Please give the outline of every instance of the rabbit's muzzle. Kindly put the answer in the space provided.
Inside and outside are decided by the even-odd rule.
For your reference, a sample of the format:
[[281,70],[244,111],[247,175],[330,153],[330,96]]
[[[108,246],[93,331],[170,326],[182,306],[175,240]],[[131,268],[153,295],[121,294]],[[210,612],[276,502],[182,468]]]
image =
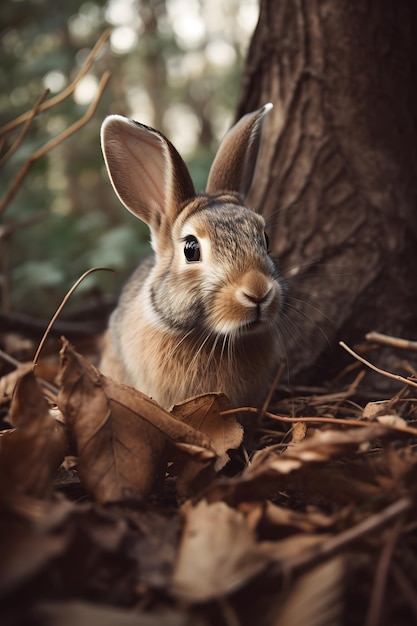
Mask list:
[[276,325],[281,303],[281,291],[279,283],[273,278],[269,277],[260,271],[253,269],[243,275],[237,283],[226,285],[220,291],[213,304],[213,314],[210,319],[212,330],[217,333],[235,335],[255,331],[259,332],[266,331],[272,325]]

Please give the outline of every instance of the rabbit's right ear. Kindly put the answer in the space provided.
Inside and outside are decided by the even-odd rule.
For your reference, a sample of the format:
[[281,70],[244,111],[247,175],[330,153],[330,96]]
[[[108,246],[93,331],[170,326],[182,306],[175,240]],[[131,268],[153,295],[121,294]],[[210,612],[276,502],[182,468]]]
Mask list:
[[228,191],[237,191],[246,199],[249,192],[252,182],[261,141],[263,124],[265,116],[273,107],[272,103],[267,103],[261,108],[244,116],[231,128],[222,141],[210,170],[206,190],[210,194]]
[[172,223],[178,214],[184,202],[195,195],[194,187],[186,165],[173,145],[159,131],[118,115],[113,115],[106,118],[101,127],[101,143],[105,161],[112,184],[119,198],[126,208],[157,231],[163,217]]

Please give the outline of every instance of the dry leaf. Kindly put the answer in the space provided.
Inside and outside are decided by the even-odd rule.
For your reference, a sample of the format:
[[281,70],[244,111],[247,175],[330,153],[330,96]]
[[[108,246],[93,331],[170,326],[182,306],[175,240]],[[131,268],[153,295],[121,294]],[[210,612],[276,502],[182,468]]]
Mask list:
[[16,369],[0,378],[0,404],[6,404],[10,402],[12,398],[14,390],[19,379],[26,373],[32,370],[32,363],[23,363]]
[[304,422],[297,422],[292,426],[291,430],[291,434],[292,436],[291,440],[291,444],[298,444],[306,438],[307,430],[307,424]]
[[[66,341],[61,350],[61,367],[60,376],[61,386],[57,400],[58,406],[65,417],[77,446],[79,461],[79,472],[85,486],[98,501],[110,501],[132,496],[146,496],[153,488],[165,471],[164,439],[159,432],[140,417],[140,406],[136,412],[131,410],[123,404],[123,389],[121,402],[114,399],[108,389],[112,382],[101,376],[97,369],[76,353]],[[131,392],[126,388],[125,395]]]
[[208,393],[191,398],[173,407],[170,412],[174,417],[201,432],[209,439],[212,447],[216,452],[218,456],[215,466],[215,470],[218,471],[230,460],[227,450],[238,448],[243,439],[243,428],[237,420],[236,415],[221,415],[222,412],[230,409],[231,407],[229,400],[223,393]]
[[48,500],[39,500],[28,497],[22,497],[13,501],[11,507],[3,508],[0,513],[0,596],[10,592],[20,585],[27,585],[28,580],[42,570],[55,558],[61,555],[68,545],[69,534],[66,530],[65,524],[75,510],[75,505],[63,499]]
[[376,418],[377,421],[382,424],[392,426],[399,429],[406,428],[407,426],[407,422],[397,414],[391,414],[387,415],[378,415]]
[[177,420],[150,398],[137,390],[118,383],[103,375],[80,355],[65,340],[61,353],[61,380],[62,384],[58,398],[58,405],[64,415],[76,441],[80,460],[80,476],[91,494],[99,501],[110,501],[132,496],[144,497],[155,488],[164,475],[167,459],[166,440],[205,466],[216,461],[216,455],[204,435]]
[[262,515],[258,518],[256,527],[259,534],[265,529],[268,536],[280,536],[301,531],[311,534],[325,529],[327,530],[335,526],[342,518],[346,516],[344,512],[333,515],[326,515],[318,510],[311,509],[306,512],[297,511],[274,504],[267,500],[263,506]]
[[32,372],[27,372],[18,380],[15,390],[10,411],[11,421],[17,428],[8,432],[4,432],[0,440],[0,495],[3,500],[11,500],[17,496],[29,495],[35,497],[43,497],[49,490],[56,470],[63,460],[67,446],[67,438],[63,425],[55,421],[49,414],[49,407],[35,377]]
[[280,600],[284,602],[284,606],[279,608],[278,616],[270,622],[272,626],[335,626],[344,624],[344,604],[343,600],[344,590],[344,571],[343,560],[339,557],[319,565],[301,576],[293,583],[290,590],[285,599],[281,596]]
[[171,590],[176,596],[189,602],[205,602],[223,597],[237,589],[265,568],[270,558],[258,548],[254,532],[249,526],[243,514],[221,502],[210,504],[202,500],[195,507],[189,506],[185,509],[185,524],[171,586]]
[[[17,381],[26,373],[33,370],[33,362],[26,362],[20,364],[16,369],[0,378],[0,404],[7,404],[11,400]],[[36,376],[38,380],[45,380],[53,383],[58,368],[44,361],[40,361],[37,365],[36,370]]]
[[191,398],[171,408],[171,414],[182,423],[194,428],[209,438],[211,447],[215,450],[218,456],[215,464],[207,464],[204,468],[201,463],[194,460],[190,454],[186,456],[178,454],[174,456],[172,465],[169,470],[170,475],[177,476],[177,490],[182,499],[196,494],[206,487],[213,479],[216,472],[220,471],[230,459],[226,451],[240,446],[243,436],[243,429],[234,415],[222,416],[221,412],[230,409],[230,402],[223,393],[208,393]]
[[387,400],[380,401],[368,402],[364,408],[362,414],[362,419],[372,421],[379,415],[383,414],[387,412],[387,410],[390,411],[390,407],[392,406],[392,402]]
[[[263,541],[259,543],[259,549],[268,555],[270,562],[274,562],[281,565],[282,568],[291,567],[291,560],[297,560],[297,557],[304,555],[309,551],[314,551],[318,552],[322,545],[325,545],[327,540],[330,538],[331,534],[315,534],[299,533],[277,541]],[[286,562],[289,561],[290,565]]]
[[[331,460],[356,454],[364,443],[369,443],[378,438],[398,438],[400,431],[394,431],[389,427],[377,423],[366,427],[362,427],[343,431],[335,430],[330,430],[319,432],[313,437],[307,439],[295,446],[289,447],[281,454],[277,454],[275,447],[271,446],[273,450],[269,456],[267,448],[254,455],[252,464],[245,469],[241,476],[236,478],[219,480],[205,491],[201,496],[211,501],[224,500],[232,504],[247,500],[258,500],[262,499],[278,489],[287,488],[301,479],[304,481],[319,474],[320,466]],[[337,481],[330,486],[330,478],[334,477],[330,470],[328,485],[321,472],[320,480],[326,482],[316,485],[321,493],[337,488]],[[378,489],[378,485],[365,485],[368,495],[374,494]],[[313,467],[317,468],[312,472]]]

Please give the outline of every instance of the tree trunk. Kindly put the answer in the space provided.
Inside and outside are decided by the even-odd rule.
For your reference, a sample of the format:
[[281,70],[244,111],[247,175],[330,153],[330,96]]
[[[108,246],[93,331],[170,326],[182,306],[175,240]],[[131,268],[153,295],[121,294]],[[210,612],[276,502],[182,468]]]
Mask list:
[[[413,0],[337,0],[261,0],[260,17],[249,51],[238,117],[268,101],[275,104],[265,127],[265,139],[250,200],[265,216],[272,226],[270,237],[290,286],[288,317],[283,329],[291,382],[312,382],[334,373],[351,359],[337,344],[342,339],[352,346],[371,330],[417,339],[417,3]],[[386,367],[395,360],[390,351],[380,353]]]

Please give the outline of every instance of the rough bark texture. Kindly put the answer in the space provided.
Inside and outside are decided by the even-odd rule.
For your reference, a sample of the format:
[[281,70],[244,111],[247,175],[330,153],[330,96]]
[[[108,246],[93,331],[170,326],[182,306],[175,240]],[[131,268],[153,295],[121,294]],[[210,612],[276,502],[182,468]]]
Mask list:
[[351,345],[371,330],[417,339],[417,3],[413,0],[338,0],[261,0],[260,18],[249,52],[238,117],[268,101],[273,102],[274,108],[266,125],[265,140],[251,199],[271,223],[271,240],[290,284],[289,319],[285,325],[287,359],[292,382],[311,381],[334,372],[346,362],[346,354],[336,343],[343,339]]

